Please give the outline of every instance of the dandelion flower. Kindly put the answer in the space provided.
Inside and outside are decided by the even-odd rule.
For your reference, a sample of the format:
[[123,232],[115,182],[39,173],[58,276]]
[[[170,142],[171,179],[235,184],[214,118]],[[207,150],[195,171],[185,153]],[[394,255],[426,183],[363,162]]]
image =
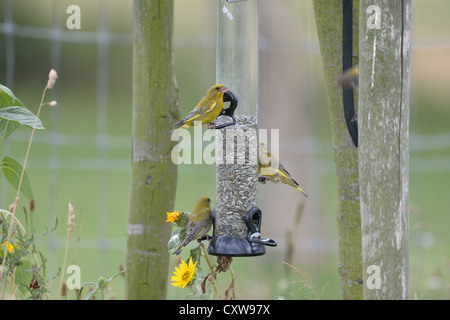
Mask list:
[[174,276],[171,277],[172,285],[173,286],[177,287],[184,288],[189,284],[191,283],[194,278],[196,271],[195,269],[197,262],[193,263],[192,258],[193,257],[191,257],[188,264],[183,260],[181,260],[181,265],[180,263],[179,268],[175,267]]
[[6,241],[2,244],[1,245],[2,247],[6,247],[9,253],[12,253],[14,251],[14,247],[10,242]]
[[172,222],[172,223],[178,220],[178,218],[180,214],[181,213],[176,210],[173,212],[167,212],[166,215],[167,213],[167,218],[166,222]]

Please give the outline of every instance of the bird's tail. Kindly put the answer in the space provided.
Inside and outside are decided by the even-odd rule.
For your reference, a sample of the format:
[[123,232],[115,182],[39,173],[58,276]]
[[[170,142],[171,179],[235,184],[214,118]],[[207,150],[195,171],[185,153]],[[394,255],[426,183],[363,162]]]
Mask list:
[[166,135],[170,134],[174,131],[180,128],[185,128],[185,126],[186,122],[183,120],[181,120],[179,121],[173,125],[173,129],[169,130],[166,134]]
[[290,185],[294,187],[301,192],[304,196],[308,197],[308,194],[301,188],[300,187],[298,183],[291,177],[285,173],[278,169],[277,171],[281,176],[287,183],[289,185]]
[[298,189],[304,196],[308,197],[308,194],[301,188],[297,185],[295,186],[297,190]]
[[180,244],[180,248],[179,246],[178,248],[174,253],[174,254],[179,255],[184,248],[185,246],[184,242],[181,246]]

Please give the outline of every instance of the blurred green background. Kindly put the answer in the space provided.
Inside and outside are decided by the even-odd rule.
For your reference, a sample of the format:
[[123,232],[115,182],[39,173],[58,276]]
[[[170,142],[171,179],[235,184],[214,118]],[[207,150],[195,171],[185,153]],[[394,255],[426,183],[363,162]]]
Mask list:
[[[99,276],[109,277],[117,272],[120,264],[125,265],[126,227],[128,210],[131,130],[132,86],[132,1],[110,0],[0,0],[0,83],[10,87],[29,109],[36,112],[50,67],[57,69],[59,76],[56,87],[48,93],[47,100],[58,100],[58,107],[45,107],[40,115],[46,130],[36,132],[28,164],[28,172],[36,198],[35,220],[38,232],[53,224],[54,215],[59,217],[59,229],[38,243],[48,258],[48,274],[56,273],[62,265],[66,238],[67,207],[70,200],[75,209],[77,235],[84,213],[86,216],[76,260],[81,269],[82,282],[96,281]],[[235,258],[232,266],[236,274],[237,297],[243,299],[271,299],[276,296],[284,296],[288,299],[306,299],[312,297],[340,299],[337,249],[335,172],[325,90],[312,5],[311,1],[283,0],[281,7],[280,1],[260,1],[260,77],[259,128],[280,129],[280,157],[292,175],[311,196],[307,199],[290,187],[267,184],[259,188],[259,205],[263,212],[263,234],[278,241],[277,248],[268,248],[264,257]],[[421,299],[446,299],[450,298],[450,159],[450,23],[448,17],[450,2],[443,0],[413,1],[411,68],[410,226],[410,297]],[[175,62],[182,114],[188,112],[215,81],[215,38],[216,2],[209,0],[175,0]],[[190,211],[196,198],[207,195],[214,197],[215,167],[206,165],[179,165],[175,209]],[[21,128],[0,145],[2,156],[10,155],[22,163],[31,131]],[[81,30],[67,30],[67,7],[73,3],[81,7]],[[7,208],[16,194],[3,178],[0,185],[0,208]],[[305,277],[284,265],[292,244],[294,253],[291,264],[309,275],[317,291],[305,287]],[[112,284],[111,292],[118,300],[124,297],[124,279],[120,276]],[[169,298],[183,298],[188,291],[169,286]],[[229,276],[225,274],[219,288],[223,292],[229,284]],[[68,262],[72,261],[76,240],[73,235]],[[304,206],[298,226],[294,222],[299,206]],[[172,257],[170,274],[179,261]],[[54,281],[52,292],[55,297],[58,281]],[[288,241],[288,234],[292,234],[294,242]]]

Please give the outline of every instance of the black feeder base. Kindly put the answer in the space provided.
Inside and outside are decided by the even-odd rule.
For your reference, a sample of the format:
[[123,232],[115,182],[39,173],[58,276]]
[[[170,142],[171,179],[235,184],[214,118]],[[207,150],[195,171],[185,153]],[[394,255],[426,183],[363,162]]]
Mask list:
[[265,254],[265,246],[275,246],[278,244],[274,240],[267,238],[261,238],[260,230],[262,213],[260,209],[254,206],[247,214],[245,218],[245,221],[248,228],[248,234],[247,238],[234,237],[226,235],[214,236],[215,228],[215,207],[213,210],[213,225],[214,229],[213,236],[208,247],[208,253],[212,255],[219,256],[244,257],[247,256],[259,256]]
[[219,256],[243,257],[246,256],[257,256],[265,254],[265,249],[264,245],[259,244],[255,243],[251,243],[245,238],[240,238],[223,235],[212,238],[208,247],[208,253],[212,255]]

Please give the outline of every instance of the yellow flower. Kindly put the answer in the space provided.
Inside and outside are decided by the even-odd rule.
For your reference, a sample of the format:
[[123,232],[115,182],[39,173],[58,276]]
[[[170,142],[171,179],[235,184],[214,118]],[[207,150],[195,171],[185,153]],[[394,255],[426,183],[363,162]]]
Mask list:
[[171,277],[172,285],[176,287],[185,288],[186,286],[187,285],[191,283],[195,275],[196,271],[195,269],[197,262],[193,263],[192,258],[193,257],[191,257],[188,264],[187,265],[185,261],[181,260],[181,265],[180,263],[179,268],[175,267],[174,276]]
[[176,210],[173,212],[167,212],[166,215],[167,213],[167,218],[166,222],[173,222],[177,221],[180,214],[181,213]]
[[14,247],[10,242],[6,241],[4,242],[6,243],[1,244],[2,247],[6,247],[10,254],[11,253],[14,251]]

